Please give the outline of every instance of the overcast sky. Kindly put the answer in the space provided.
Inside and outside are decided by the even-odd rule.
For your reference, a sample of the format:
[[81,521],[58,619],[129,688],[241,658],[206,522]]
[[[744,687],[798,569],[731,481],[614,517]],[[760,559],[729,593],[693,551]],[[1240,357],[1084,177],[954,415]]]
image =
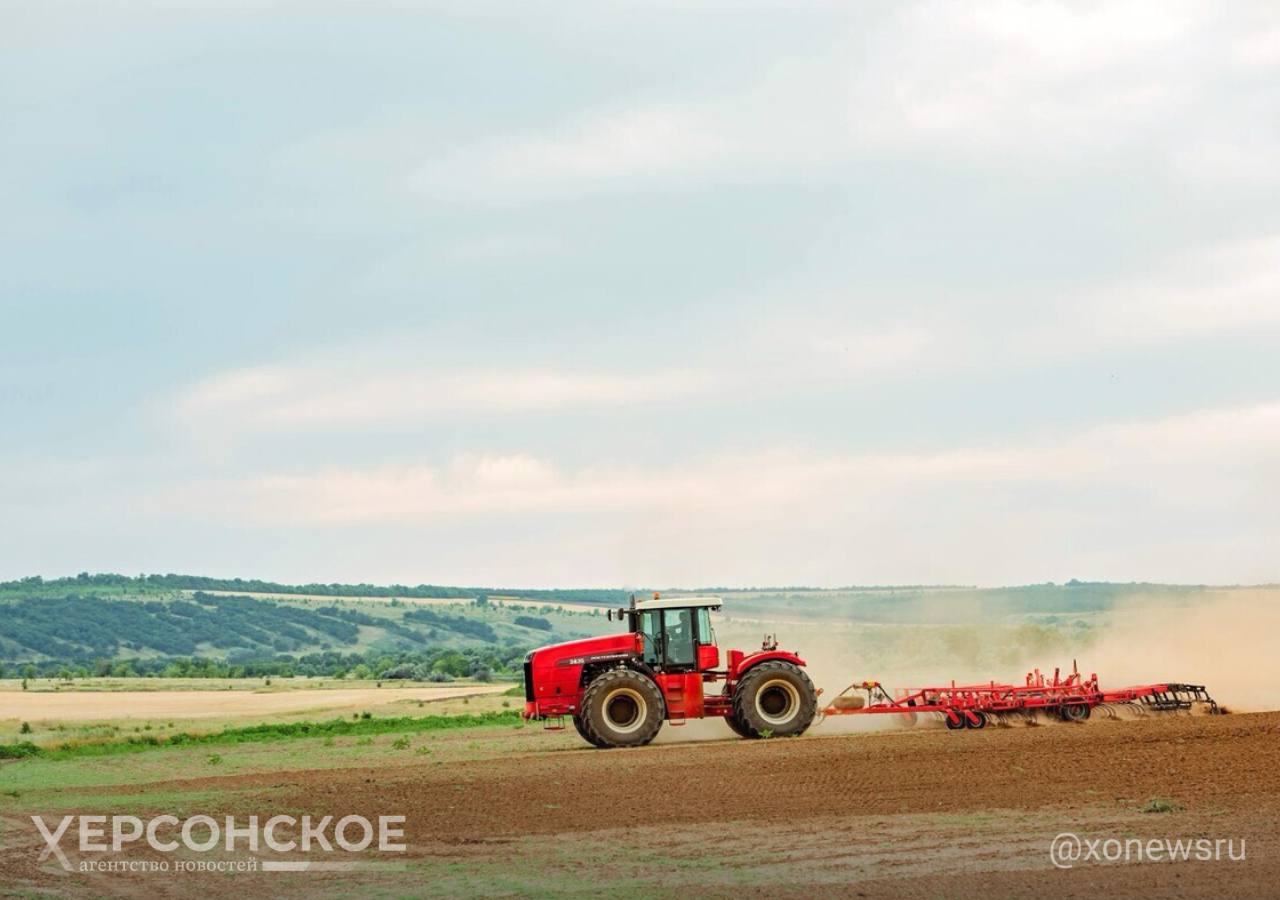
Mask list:
[[478,3],[0,2],[0,575],[170,571],[280,579],[536,586],[954,583],[998,584],[1091,579],[1236,583],[1280,581],[1280,15],[1276,4],[1167,3]]

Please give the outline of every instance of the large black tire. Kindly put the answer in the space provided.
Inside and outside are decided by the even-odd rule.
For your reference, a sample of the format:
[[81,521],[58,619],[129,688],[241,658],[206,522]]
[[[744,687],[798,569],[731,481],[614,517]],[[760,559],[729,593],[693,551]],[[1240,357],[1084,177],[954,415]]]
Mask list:
[[733,695],[733,716],[743,729],[744,736],[752,738],[798,736],[808,728],[816,714],[817,704],[816,691],[806,673],[796,665],[782,661],[766,661],[751,668],[739,681]]
[[665,717],[665,707],[662,694],[655,682],[644,674],[628,669],[614,669],[603,673],[590,682],[584,693],[581,714],[584,737],[600,748],[641,746],[652,741],[660,729]]
[[723,718],[730,729],[739,736],[745,738],[749,738],[754,736],[742,722],[737,718],[736,714],[731,713]]
[[578,715],[574,715],[572,719],[575,729],[580,736],[589,743],[597,747],[601,747],[606,746],[601,743],[599,738],[590,731],[585,721]]

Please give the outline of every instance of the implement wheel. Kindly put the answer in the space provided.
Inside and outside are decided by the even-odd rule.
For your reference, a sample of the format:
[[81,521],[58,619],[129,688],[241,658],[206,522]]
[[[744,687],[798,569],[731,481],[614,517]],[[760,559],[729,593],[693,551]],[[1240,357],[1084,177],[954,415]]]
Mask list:
[[953,721],[949,713],[943,713],[944,721],[948,730],[963,730],[966,726],[967,718],[963,713],[957,710],[951,710],[958,717],[957,721]]
[[1091,709],[1088,704],[1082,703],[1073,703],[1064,705],[1060,709],[1060,715],[1063,720],[1071,722],[1081,722],[1086,720],[1090,717]]
[[658,686],[647,676],[629,669],[613,669],[602,674],[590,682],[584,693],[581,714],[584,726],[580,731],[587,740],[602,748],[644,745],[652,741],[660,729],[665,716],[664,699]]
[[817,709],[817,695],[812,683],[803,670],[788,662],[774,660],[760,663],[748,670],[736,686],[733,697],[733,716],[745,731],[744,736],[752,738],[797,736],[805,731],[814,719]]
[[964,717],[965,727],[975,730],[980,730],[986,727],[988,719],[985,713],[978,711],[974,713],[976,719],[976,723],[967,717]]

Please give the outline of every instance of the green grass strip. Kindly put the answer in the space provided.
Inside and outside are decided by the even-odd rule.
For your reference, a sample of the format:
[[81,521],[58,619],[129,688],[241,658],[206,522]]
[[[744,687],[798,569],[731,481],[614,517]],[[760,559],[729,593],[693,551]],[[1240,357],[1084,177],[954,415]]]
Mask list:
[[170,747],[221,745],[306,738],[432,731],[494,725],[514,725],[521,722],[520,714],[512,709],[470,715],[340,719],[317,722],[274,723],[225,729],[217,732],[203,733],[177,732],[173,734],[134,736],[119,741],[71,742],[47,746],[38,746],[30,742],[0,745],[0,759],[42,758],[55,760],[105,756]]

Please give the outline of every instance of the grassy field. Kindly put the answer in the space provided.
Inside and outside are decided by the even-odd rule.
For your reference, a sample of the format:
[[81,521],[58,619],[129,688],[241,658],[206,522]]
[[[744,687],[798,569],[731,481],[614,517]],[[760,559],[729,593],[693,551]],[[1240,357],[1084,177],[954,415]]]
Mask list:
[[[206,786],[174,787],[172,782],[210,777],[363,767],[393,767],[401,763],[491,758],[512,748],[511,734],[525,732],[525,725],[515,717],[523,699],[497,693],[426,700],[397,698],[397,689],[387,689],[386,702],[325,711],[333,717],[320,721],[291,713],[240,713],[217,720],[182,718],[147,720],[112,718],[110,705],[104,708],[104,717],[92,722],[41,721],[26,734],[17,720],[0,720],[0,745],[28,741],[54,752],[43,758],[0,760],[0,816],[19,810],[54,811],[77,808],[136,814],[150,810],[194,810],[202,804],[216,804],[219,809],[235,809],[235,793]],[[177,733],[208,736],[211,741],[173,746],[127,745],[128,740],[161,739]],[[320,727],[335,720],[358,733],[306,736],[291,728],[305,722]],[[252,739],[219,740],[221,731],[268,725],[268,734]],[[81,750],[108,749],[106,753],[59,754],[56,749],[68,744]],[[488,717],[500,722],[471,726],[471,721]],[[122,695],[112,692],[101,697],[109,704]],[[269,729],[271,725],[283,726],[277,734]],[[528,739],[516,739],[516,746],[524,746]],[[529,730],[530,740],[539,729]]]
[[[381,718],[420,715],[455,715],[519,708],[523,701],[519,686],[461,682],[445,686],[415,682],[387,682],[380,688],[369,685],[352,689],[353,683],[328,679],[275,679],[269,687],[257,680],[233,679],[85,679],[76,691],[55,697],[49,684],[40,683],[41,691],[0,690],[0,745],[28,740],[38,744],[115,739],[128,735],[157,736],[178,732],[205,733],[226,728],[368,715]],[[73,701],[69,714],[60,718],[57,713],[60,701]],[[129,690],[143,684],[146,691]]]
[[[203,691],[221,692],[228,691],[257,694],[361,687],[366,681],[320,677],[297,676],[266,678],[183,678],[149,677],[143,678],[91,677],[66,680],[55,678],[33,678],[28,680],[27,693],[125,692],[130,693],[144,692]],[[410,680],[388,680],[380,683],[377,689],[388,690],[443,686]],[[22,678],[0,679],[0,696],[5,692],[22,692]],[[459,679],[449,687],[464,687],[473,683]]]
[[[181,786],[177,782],[229,776],[250,776],[289,772],[357,768],[389,769],[408,762],[440,764],[491,759],[518,749],[526,750],[537,746],[541,730],[515,721],[467,728],[400,729],[378,734],[312,737],[289,737],[240,743],[149,748],[144,751],[68,758],[35,758],[0,762],[0,815],[21,810],[55,811],[74,808],[90,808],[104,813],[141,814],[150,811],[192,811],[215,800],[219,809],[236,810],[235,793],[204,784]],[[499,698],[482,698],[470,706],[454,705],[450,714],[504,713]]]

